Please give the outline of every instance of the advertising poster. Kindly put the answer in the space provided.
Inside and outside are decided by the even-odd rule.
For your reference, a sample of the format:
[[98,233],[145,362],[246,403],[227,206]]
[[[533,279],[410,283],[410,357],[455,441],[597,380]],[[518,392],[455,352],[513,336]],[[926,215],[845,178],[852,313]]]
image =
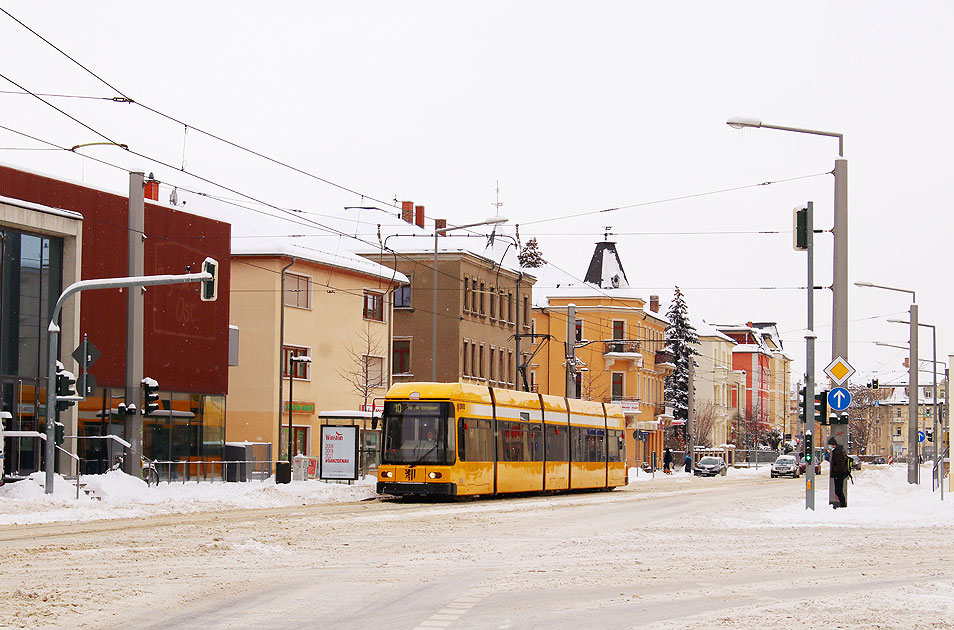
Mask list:
[[348,426],[322,425],[321,433],[320,478],[332,480],[358,480],[358,426]]

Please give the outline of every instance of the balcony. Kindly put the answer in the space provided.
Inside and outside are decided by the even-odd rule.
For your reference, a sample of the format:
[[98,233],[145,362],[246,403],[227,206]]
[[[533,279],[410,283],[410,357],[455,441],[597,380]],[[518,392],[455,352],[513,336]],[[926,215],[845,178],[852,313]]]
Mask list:
[[643,356],[640,350],[640,345],[638,341],[615,341],[611,342],[605,342],[603,354],[605,365],[604,369],[609,370],[616,361],[623,361],[627,362],[627,370],[632,370],[643,366]]
[[655,352],[655,358],[654,360],[656,373],[660,374],[665,377],[670,375],[675,371],[674,358],[672,354],[663,350]]

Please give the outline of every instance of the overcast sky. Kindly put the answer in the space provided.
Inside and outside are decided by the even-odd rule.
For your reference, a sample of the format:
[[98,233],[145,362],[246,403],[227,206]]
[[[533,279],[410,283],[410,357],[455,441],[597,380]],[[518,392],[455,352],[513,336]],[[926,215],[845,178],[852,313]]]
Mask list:
[[[279,160],[353,192],[242,153],[137,105],[100,100],[44,97],[92,131],[30,95],[0,94],[0,125],[66,147],[110,138],[149,159],[107,145],[82,148],[76,152],[11,150],[47,146],[0,128],[0,161],[126,194],[127,176],[90,158],[152,172],[163,183],[240,200],[239,192],[278,206],[332,214],[349,205],[381,205],[399,199],[426,205],[428,215],[461,225],[494,215],[498,180],[501,211],[524,239],[537,236],[545,258],[581,278],[606,225],[615,236],[631,285],[668,303],[677,284],[685,293],[691,317],[717,323],[776,320],[799,379],[804,363],[806,255],[791,249],[792,207],[813,200],[818,229],[832,226],[834,139],[761,129],[733,130],[724,123],[729,116],[755,116],[768,123],[843,133],[849,172],[849,278],[916,290],[922,322],[938,325],[938,357],[954,351],[947,323],[954,319],[949,250],[952,117],[953,4],[946,2],[672,2],[479,2],[164,2],[147,6],[113,1],[58,3],[9,0],[1,6],[116,89],[108,87],[6,15],[0,13],[1,74],[32,92],[109,97],[119,92],[167,116]],[[899,369],[906,350],[874,347],[873,340],[907,344],[907,328],[885,322],[885,317],[907,317],[910,295],[850,287],[849,359],[862,376]],[[819,372],[830,357],[831,293],[823,289],[816,296]],[[816,235],[816,285],[831,285],[831,235]],[[920,337],[923,356],[932,350],[929,328]],[[19,89],[0,78],[0,91]],[[232,189],[228,192],[183,171]]]

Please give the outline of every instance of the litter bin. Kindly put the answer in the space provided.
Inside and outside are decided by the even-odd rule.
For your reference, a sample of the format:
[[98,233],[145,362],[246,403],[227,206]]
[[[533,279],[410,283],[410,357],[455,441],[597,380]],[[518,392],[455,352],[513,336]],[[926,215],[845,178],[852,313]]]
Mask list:
[[286,484],[291,482],[291,462],[276,462],[276,469],[275,473],[276,479],[276,484]]

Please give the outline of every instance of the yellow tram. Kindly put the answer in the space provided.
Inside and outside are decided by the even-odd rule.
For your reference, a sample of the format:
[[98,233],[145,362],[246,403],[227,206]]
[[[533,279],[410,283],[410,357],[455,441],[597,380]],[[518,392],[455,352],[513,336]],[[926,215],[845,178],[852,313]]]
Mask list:
[[389,389],[384,403],[381,464],[378,469],[377,492],[394,495],[467,496],[612,488],[627,484],[623,412],[617,405],[459,383],[397,383]]

